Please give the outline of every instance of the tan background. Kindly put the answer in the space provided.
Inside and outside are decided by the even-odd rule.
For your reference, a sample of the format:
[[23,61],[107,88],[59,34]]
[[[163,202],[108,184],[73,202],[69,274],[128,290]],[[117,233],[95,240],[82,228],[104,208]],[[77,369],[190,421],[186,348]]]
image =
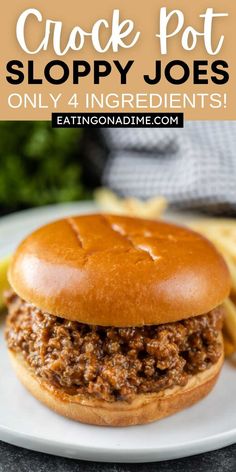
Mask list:
[[[67,102],[73,93],[77,92],[82,97],[86,92],[107,93],[157,93],[162,94],[166,92],[179,93],[228,93],[228,99],[227,108],[213,109],[208,108],[195,110],[188,108],[185,112],[185,119],[228,119],[232,120],[236,119],[236,58],[235,50],[236,40],[235,28],[236,12],[236,2],[232,0],[212,0],[199,0],[195,2],[190,0],[167,0],[163,3],[156,0],[139,1],[135,0],[115,0],[87,1],[69,0],[62,2],[55,0],[46,1],[36,0],[22,0],[18,3],[14,0],[8,0],[4,5],[1,16],[1,56],[2,60],[0,86],[1,99],[0,120],[33,120],[50,119],[52,111],[65,112],[72,112],[90,111],[82,106],[77,110],[67,106]],[[29,56],[23,52],[17,42],[15,32],[16,21],[25,8],[38,8],[45,18],[64,21],[64,40],[75,25],[79,25],[86,30],[90,30],[93,23],[100,18],[111,19],[112,9],[120,8],[122,19],[129,18],[135,21],[136,31],[141,31],[141,36],[135,46],[131,49],[122,50],[116,54],[111,52],[103,54],[95,53],[88,39],[86,48],[79,52],[69,53],[65,56],[59,57],[55,56],[52,50]],[[5,78],[7,74],[5,67],[7,62],[14,59],[22,60],[25,64],[29,60],[35,60],[37,74],[43,77],[43,69],[46,63],[54,59],[60,59],[70,64],[72,60],[85,60],[91,63],[94,59],[111,61],[117,59],[124,64],[130,59],[136,60],[129,73],[127,85],[119,85],[119,76],[117,72],[103,79],[100,85],[94,85],[92,73],[88,78],[83,78],[80,85],[73,85],[70,79],[63,85],[54,86],[45,82],[44,85],[29,85],[25,82],[21,85],[9,85]],[[205,11],[207,7],[213,7],[218,12],[229,12],[229,18],[217,19],[214,34],[215,39],[224,33],[225,39],[222,51],[216,56],[207,56],[203,44],[203,40],[200,39],[196,50],[192,52],[183,51],[180,40],[170,39],[168,57],[160,56],[159,47],[159,40],[154,36],[159,30],[159,10],[162,5],[171,9],[178,8],[185,12],[186,26],[190,25],[200,29],[203,21],[197,16]],[[193,86],[191,76],[187,83],[180,86],[170,85],[164,78],[159,85],[150,86],[143,81],[143,73],[151,74],[154,69],[155,60],[162,59],[163,64],[177,58],[183,60],[191,65],[193,60],[208,59],[210,63],[217,59],[223,59],[229,63],[230,81],[225,85],[219,86],[213,84]],[[31,93],[36,92],[43,93],[44,102],[49,103],[47,97],[50,92],[54,94],[63,93],[64,98],[58,110],[48,109],[37,110],[29,109],[9,109],[7,102],[7,98],[10,93]],[[31,31],[28,31],[32,39],[32,45],[38,44],[43,31],[42,23],[35,28],[32,21]],[[133,111],[128,108],[124,110],[114,109],[104,109],[103,111]],[[159,109],[158,111],[172,111],[167,109]],[[173,109],[173,112],[180,112],[180,109]],[[102,111],[98,108],[92,111]],[[146,109],[145,111],[155,111]]]

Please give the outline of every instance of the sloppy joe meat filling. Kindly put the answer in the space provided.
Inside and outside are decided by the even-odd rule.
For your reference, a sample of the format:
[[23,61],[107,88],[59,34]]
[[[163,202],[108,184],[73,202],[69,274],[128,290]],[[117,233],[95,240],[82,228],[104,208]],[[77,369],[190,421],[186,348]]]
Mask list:
[[223,316],[223,309],[219,307],[206,314],[177,322],[153,326],[121,328],[93,326],[71,321],[43,312],[34,306],[24,301],[11,291],[7,297],[9,313],[6,333],[6,337],[9,349],[22,355],[37,377],[47,382],[50,386],[72,395],[83,394],[110,402],[118,400],[131,401],[136,394],[157,392],[176,386],[184,386],[190,377],[207,369],[218,361],[222,351],[219,335],[222,328]]

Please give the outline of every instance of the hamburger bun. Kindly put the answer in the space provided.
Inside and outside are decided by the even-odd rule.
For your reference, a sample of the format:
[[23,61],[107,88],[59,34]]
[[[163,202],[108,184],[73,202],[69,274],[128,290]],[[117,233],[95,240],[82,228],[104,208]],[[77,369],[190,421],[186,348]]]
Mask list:
[[60,220],[42,227],[26,238],[17,249],[9,269],[9,282],[16,293],[23,299],[44,311],[67,319],[95,325],[121,327],[159,324],[173,322],[206,313],[222,303],[229,293],[230,287],[230,277],[225,263],[213,245],[203,237],[188,229],[164,222],[119,216],[95,214],[97,215],[77,216]]
[[171,415],[194,404],[206,396],[212,389],[216,382],[222,366],[223,360],[223,341],[221,335],[222,354],[218,362],[205,371],[192,376],[184,387],[179,386],[156,393],[146,394],[138,394],[130,403],[123,401],[109,402],[102,400],[90,398],[84,395],[70,395],[56,389],[36,376],[26,363],[22,356],[9,350],[9,354],[15,371],[17,376],[21,382],[35,398],[51,409],[60,414],[71,419],[84,423],[103,426],[128,426],[149,423]]

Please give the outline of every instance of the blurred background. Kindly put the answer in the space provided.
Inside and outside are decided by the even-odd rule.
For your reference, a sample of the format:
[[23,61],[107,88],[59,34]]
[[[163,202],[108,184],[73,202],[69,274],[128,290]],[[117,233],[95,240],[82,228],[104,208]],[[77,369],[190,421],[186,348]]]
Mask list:
[[55,203],[93,199],[93,189],[101,186],[106,187],[122,197],[130,196],[144,200],[159,196],[165,197],[169,205],[175,209],[207,212],[211,214],[236,215],[236,121],[207,122],[186,122],[184,129],[164,129],[152,128],[134,129],[130,128],[114,129],[52,129],[50,122],[0,122],[0,215],[28,208]]
[[81,144],[81,131],[73,129],[51,129],[51,123],[45,122],[0,122],[0,215],[32,207],[55,203],[72,201],[91,198],[91,193],[83,183],[80,152]]

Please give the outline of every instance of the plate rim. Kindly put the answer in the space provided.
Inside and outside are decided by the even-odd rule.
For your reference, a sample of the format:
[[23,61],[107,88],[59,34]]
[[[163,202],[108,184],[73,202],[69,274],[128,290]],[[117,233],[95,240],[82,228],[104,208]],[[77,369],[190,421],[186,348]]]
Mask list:
[[[63,442],[52,439],[45,439],[41,435],[24,433],[0,424],[0,439],[14,445],[35,451],[64,457],[85,460],[91,460],[100,462],[135,463],[156,462],[181,458],[208,452],[228,446],[236,442],[236,427],[232,429],[221,432],[202,439],[191,440],[189,443],[180,443],[170,447],[167,445],[159,447],[147,446],[142,449],[136,449],[133,447],[127,447],[102,446],[102,447],[78,445],[78,443],[71,443],[66,445],[67,450],[63,449]],[[39,214],[46,210],[49,214],[52,210],[52,219],[54,219],[53,212],[59,208],[71,211],[75,208],[84,212],[98,211],[98,206],[92,201],[87,200],[85,201],[60,203],[33,208],[28,209],[2,216],[0,219],[0,228],[5,225],[10,226],[16,224],[15,218],[18,222],[25,215],[29,221],[35,212]]]
[[195,440],[190,443],[179,443],[170,449],[167,445],[160,448],[147,447],[144,449],[110,447],[81,446],[75,443],[66,444],[67,451],[63,450],[63,442],[50,439],[45,439],[40,436],[19,432],[13,429],[0,425],[0,439],[11,444],[38,452],[64,457],[89,461],[127,463],[134,463],[157,462],[187,457],[204,453],[220,449],[235,443],[236,439],[236,428],[226,432],[216,434],[204,439],[199,439]]

